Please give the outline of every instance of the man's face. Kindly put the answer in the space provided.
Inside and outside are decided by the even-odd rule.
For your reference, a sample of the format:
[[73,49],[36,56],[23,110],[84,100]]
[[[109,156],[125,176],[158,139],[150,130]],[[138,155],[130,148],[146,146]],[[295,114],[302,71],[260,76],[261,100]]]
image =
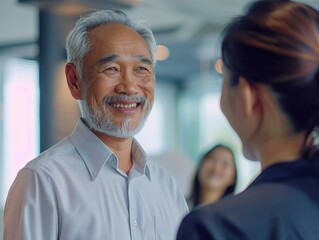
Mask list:
[[85,57],[83,61],[83,75],[84,87],[82,90],[82,99],[80,102],[84,119],[88,122],[89,126],[95,130],[114,137],[127,138],[132,137],[137,131],[141,129],[153,103],[155,82],[153,65],[151,61],[151,56],[147,45],[144,39],[135,31],[125,26],[118,24],[111,24],[97,27],[88,33],[91,50]]

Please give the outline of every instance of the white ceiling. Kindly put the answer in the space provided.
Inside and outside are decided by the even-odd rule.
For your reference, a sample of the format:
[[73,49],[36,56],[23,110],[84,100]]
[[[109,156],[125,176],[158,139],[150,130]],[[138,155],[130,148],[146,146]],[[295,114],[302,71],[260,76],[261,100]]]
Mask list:
[[37,39],[37,33],[38,35],[37,26],[37,9],[32,6],[18,3],[18,0],[1,0],[0,7],[0,46],[3,45],[18,43],[23,41],[24,42],[33,41]]
[[[169,59],[164,62],[158,62],[157,71],[161,76],[177,80],[194,79],[194,76],[213,71],[213,66],[215,61],[219,56],[219,45],[218,47],[219,34],[225,25],[235,16],[241,14],[246,4],[252,0],[160,0],[144,0],[143,3],[130,10],[131,15],[136,18],[144,19],[150,24],[155,34],[157,41],[166,45],[170,48],[172,53]],[[299,0],[299,2],[305,2],[319,9],[319,0]]]
[[239,14],[242,8],[249,0],[173,0],[145,0],[142,4],[130,10],[130,14],[135,18],[139,19],[143,19],[149,23],[153,30],[158,43],[164,44],[169,47],[171,53],[170,58],[163,62],[159,62],[157,66],[157,72],[159,76],[174,80],[184,80],[200,74],[202,70],[202,65],[205,60],[210,67],[206,71],[212,71],[213,62],[218,57],[217,48],[217,43],[218,35],[222,28],[234,15]]
[[[126,9],[135,19],[143,19],[151,25],[158,43],[164,44],[168,46],[171,52],[170,58],[166,61],[158,63],[157,69],[157,73],[164,78],[179,80],[189,78],[193,75],[199,74],[201,67],[202,61],[212,61],[218,56],[217,47],[218,34],[223,27],[232,17],[241,13],[246,3],[251,0],[146,0],[115,0],[119,2],[128,2],[134,5],[132,8]],[[19,4],[17,0],[1,0],[0,15],[0,46],[23,42],[37,41],[38,36],[38,18],[37,7],[24,4]],[[319,9],[319,0],[302,0]],[[105,0],[94,0],[104,3],[109,2]]]

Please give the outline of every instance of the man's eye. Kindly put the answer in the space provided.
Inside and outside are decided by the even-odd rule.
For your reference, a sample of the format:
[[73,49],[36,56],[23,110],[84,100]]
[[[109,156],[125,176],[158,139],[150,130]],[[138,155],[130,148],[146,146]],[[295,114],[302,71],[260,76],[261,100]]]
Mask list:
[[146,71],[150,72],[150,71],[147,67],[141,66],[140,66],[136,68],[138,69],[136,70],[141,71]]
[[104,70],[108,71],[117,71],[119,70],[115,67],[109,67]]

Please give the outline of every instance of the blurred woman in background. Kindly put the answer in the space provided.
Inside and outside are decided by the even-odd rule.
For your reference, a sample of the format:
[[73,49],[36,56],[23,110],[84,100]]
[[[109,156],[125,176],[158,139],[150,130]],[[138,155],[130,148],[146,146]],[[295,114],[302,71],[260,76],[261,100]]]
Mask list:
[[317,240],[319,235],[319,71],[319,11],[305,4],[286,0],[261,0],[251,4],[244,15],[236,18],[228,25],[224,32],[222,44],[223,73],[224,77],[221,100],[222,111],[242,141],[244,157],[261,162],[262,173],[242,192],[191,212],[183,221],[180,227],[177,240],[218,239],[273,240],[294,240],[298,239]]
[[191,195],[188,201],[190,209],[198,206],[216,202],[225,196],[234,194],[237,181],[237,172],[234,154],[232,150],[227,146],[219,144],[213,147],[206,152],[200,160],[194,177]]

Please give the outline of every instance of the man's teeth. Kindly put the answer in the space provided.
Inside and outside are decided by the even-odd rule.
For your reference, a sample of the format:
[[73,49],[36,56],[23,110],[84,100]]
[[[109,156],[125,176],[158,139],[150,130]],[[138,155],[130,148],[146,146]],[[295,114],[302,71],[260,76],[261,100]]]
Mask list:
[[118,104],[111,104],[112,107],[117,108],[122,108],[129,109],[137,107],[137,103],[127,104],[122,104],[116,103]]

